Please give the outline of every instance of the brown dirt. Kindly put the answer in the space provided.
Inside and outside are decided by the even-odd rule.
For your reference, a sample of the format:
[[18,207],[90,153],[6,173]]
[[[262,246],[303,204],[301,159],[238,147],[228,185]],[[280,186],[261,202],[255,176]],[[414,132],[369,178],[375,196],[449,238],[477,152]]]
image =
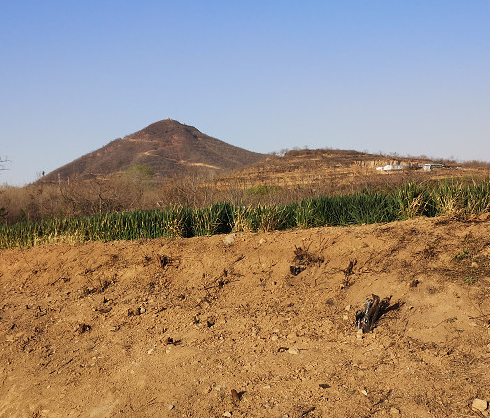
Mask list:
[[[432,218],[411,221],[347,228],[324,228],[262,234],[241,234],[201,238],[131,242],[89,243],[81,245],[56,244],[25,250],[0,251],[0,417],[374,417],[400,416],[411,417],[483,416],[470,408],[474,398],[490,399],[490,305],[490,220],[463,223]],[[390,307],[381,317],[373,333],[359,335],[355,327],[355,312],[373,292],[382,298],[391,296]]]

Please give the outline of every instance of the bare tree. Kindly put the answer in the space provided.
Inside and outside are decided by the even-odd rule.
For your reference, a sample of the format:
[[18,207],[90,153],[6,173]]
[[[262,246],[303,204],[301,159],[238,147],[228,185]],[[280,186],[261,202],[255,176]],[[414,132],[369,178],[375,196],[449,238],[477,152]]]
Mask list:
[[0,171],[7,170],[6,166],[5,168],[5,163],[9,162],[10,161],[6,158],[4,158],[0,157]]

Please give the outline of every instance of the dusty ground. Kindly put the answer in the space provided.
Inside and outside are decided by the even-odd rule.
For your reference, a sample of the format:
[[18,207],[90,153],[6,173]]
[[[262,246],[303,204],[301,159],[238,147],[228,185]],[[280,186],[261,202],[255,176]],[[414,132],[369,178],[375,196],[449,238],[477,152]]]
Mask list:
[[[461,222],[419,219],[407,222],[346,228],[328,228],[260,234],[242,234],[177,240],[49,245],[26,250],[4,250],[0,252],[0,417],[388,417],[479,417],[485,414],[471,409],[474,398],[490,400],[490,221]],[[390,304],[373,333],[359,335],[355,327],[355,312],[373,292],[382,298],[391,296]],[[291,265],[305,269],[295,277],[290,273]],[[294,255],[300,247],[303,251],[303,261]]]

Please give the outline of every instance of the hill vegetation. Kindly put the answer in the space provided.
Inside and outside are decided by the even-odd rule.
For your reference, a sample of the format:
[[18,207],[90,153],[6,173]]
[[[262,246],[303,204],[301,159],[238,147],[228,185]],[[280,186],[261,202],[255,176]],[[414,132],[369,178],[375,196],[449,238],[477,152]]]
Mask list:
[[264,158],[264,155],[233,146],[222,141],[204,134],[194,127],[186,125],[174,120],[168,119],[154,123],[135,133],[122,138],[115,139],[103,147],[57,169],[40,179],[39,182],[52,182],[80,180],[92,178],[104,179],[126,171],[136,165],[150,167],[157,179],[172,178],[192,174],[211,174],[237,168],[254,163]]

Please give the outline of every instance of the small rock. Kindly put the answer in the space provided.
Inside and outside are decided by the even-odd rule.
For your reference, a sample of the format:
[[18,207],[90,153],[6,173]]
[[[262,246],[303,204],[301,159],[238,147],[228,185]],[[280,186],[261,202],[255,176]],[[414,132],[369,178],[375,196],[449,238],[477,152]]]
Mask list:
[[232,417],[232,413],[228,411],[227,411],[223,413],[223,417]]
[[345,311],[350,311],[351,307],[351,305],[347,305],[345,308]]
[[473,261],[471,264],[471,267],[474,268],[478,268],[479,267],[478,263],[477,263]]
[[366,390],[364,389],[360,391],[362,395],[363,394],[364,396],[368,396],[368,394]]
[[486,410],[488,407],[488,403],[486,400],[475,398],[473,401],[472,405],[472,409],[475,410],[482,412]]
[[356,336],[358,340],[362,340],[363,338],[363,333],[362,329],[359,329],[356,334]]
[[139,314],[142,314],[146,312],[146,309],[144,307],[140,307],[139,310]]
[[391,415],[398,415],[400,414],[400,410],[394,407],[391,407],[390,412]]
[[266,239],[262,238],[261,238],[258,243],[260,244],[258,245],[261,245],[267,242]]
[[294,355],[298,355],[300,351],[299,350],[298,348],[292,347],[288,349],[288,353]]
[[226,245],[232,245],[230,244],[234,243],[236,235],[235,234],[231,234],[224,237],[223,242]]
[[276,335],[272,335],[271,337],[271,341],[277,341],[278,340],[278,336]]
[[174,409],[175,407],[175,405],[171,404],[169,404],[167,408],[169,411]]

